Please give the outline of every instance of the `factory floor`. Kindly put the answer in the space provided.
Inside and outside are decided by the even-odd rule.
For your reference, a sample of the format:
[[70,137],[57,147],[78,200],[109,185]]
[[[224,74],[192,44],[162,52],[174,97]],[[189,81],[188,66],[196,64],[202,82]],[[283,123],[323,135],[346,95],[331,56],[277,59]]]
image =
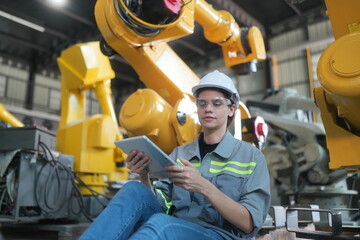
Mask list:
[[49,224],[43,223],[41,224],[4,224],[0,225],[0,240],[74,240],[78,239],[83,232],[89,225],[88,223],[68,224]]

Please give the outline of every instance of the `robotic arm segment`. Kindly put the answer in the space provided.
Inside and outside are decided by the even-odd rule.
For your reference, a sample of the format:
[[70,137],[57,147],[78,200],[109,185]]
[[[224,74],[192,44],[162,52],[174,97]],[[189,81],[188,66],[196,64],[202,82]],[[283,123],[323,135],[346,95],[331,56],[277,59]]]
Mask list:
[[[94,89],[99,98],[100,104],[104,113],[108,115],[116,122],[115,113],[108,108],[113,105],[108,103],[111,93],[109,80],[115,76],[107,57],[100,52],[98,42],[91,42],[93,43],[82,44],[78,44],[62,52],[61,56],[57,59],[62,76],[62,87],[61,91],[62,95],[62,104],[61,117],[59,125],[60,128],[65,126],[72,122],[73,122],[86,118],[85,109],[85,90]],[[101,90],[105,93],[100,94]]]
[[[193,33],[194,23],[193,17],[194,5],[193,0],[182,7],[180,12],[176,12],[176,6],[173,10],[169,10],[168,4],[174,1],[177,6],[177,1],[173,0],[161,1],[139,1],[109,0],[101,0],[97,2],[95,9],[96,20],[104,38],[109,45],[113,45],[109,41],[109,34],[114,35],[118,39],[124,39],[127,45],[138,46],[149,44],[154,44],[159,41],[163,42],[167,42]],[[107,27],[111,31],[108,33],[103,32]],[[164,5],[155,10],[154,6]]]
[[195,19],[203,26],[206,39],[222,46],[225,63],[227,67],[232,67],[241,64],[251,62],[255,60],[264,60],[266,57],[266,53],[263,39],[260,31],[257,27],[245,28],[240,28],[231,14],[226,11],[216,11],[207,3],[203,0],[198,0],[196,5],[195,14]]
[[9,112],[8,112],[2,104],[0,104],[0,120],[5,121],[3,122],[10,123],[12,126],[17,127],[23,127],[24,125],[24,124]]

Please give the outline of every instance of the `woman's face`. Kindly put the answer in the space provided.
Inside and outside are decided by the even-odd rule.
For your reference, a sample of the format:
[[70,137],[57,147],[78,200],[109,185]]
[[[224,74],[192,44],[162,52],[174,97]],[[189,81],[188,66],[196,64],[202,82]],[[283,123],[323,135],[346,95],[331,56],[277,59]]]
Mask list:
[[215,130],[223,128],[226,129],[227,125],[227,121],[228,117],[233,115],[235,111],[235,107],[231,105],[230,100],[225,98],[224,94],[222,92],[214,90],[204,90],[200,92],[197,98],[197,105],[199,120],[201,124],[204,129]]

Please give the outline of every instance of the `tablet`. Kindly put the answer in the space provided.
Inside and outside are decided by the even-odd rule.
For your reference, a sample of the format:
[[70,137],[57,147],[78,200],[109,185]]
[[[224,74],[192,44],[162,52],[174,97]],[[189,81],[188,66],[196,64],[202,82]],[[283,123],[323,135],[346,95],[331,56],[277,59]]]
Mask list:
[[115,145],[121,149],[127,154],[134,149],[144,152],[144,154],[149,156],[152,160],[149,166],[149,172],[152,177],[161,178],[168,178],[164,173],[164,167],[169,164],[178,164],[173,160],[146,136],[138,136],[124,139],[123,140],[115,141]]

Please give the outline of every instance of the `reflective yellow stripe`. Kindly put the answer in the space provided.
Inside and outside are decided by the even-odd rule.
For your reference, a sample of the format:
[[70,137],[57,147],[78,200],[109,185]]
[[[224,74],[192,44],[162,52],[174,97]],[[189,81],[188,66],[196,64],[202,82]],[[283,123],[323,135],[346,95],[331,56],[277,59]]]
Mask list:
[[[211,163],[212,168],[209,169],[209,172],[214,173],[219,173],[225,171],[229,171],[237,174],[244,175],[249,175],[253,173],[253,169],[255,168],[256,164],[256,162],[242,163],[235,161],[231,161],[225,162],[215,161],[213,160],[209,163]],[[239,168],[237,167],[246,168],[243,170],[237,169]],[[214,166],[218,166],[222,168],[217,169],[215,168],[218,168]],[[233,167],[229,167],[229,165],[233,165]]]
[[196,167],[200,167],[201,166],[201,162],[197,162],[199,163],[192,163],[192,165]]
[[211,163],[212,165],[223,166],[230,164],[236,165],[242,167],[256,166],[256,162],[242,163],[234,161],[222,162],[215,161],[211,161]]
[[168,214],[171,206],[172,206],[172,202],[170,201],[169,203],[166,198],[160,189],[156,189],[156,190],[161,196],[164,200],[166,207],[167,207],[166,214]]
[[239,174],[248,175],[253,173],[253,170],[245,170],[245,171],[234,169],[236,168],[227,167],[225,167],[221,169],[214,169],[210,168],[209,171],[212,173],[220,173],[218,172],[228,171],[233,172]]

